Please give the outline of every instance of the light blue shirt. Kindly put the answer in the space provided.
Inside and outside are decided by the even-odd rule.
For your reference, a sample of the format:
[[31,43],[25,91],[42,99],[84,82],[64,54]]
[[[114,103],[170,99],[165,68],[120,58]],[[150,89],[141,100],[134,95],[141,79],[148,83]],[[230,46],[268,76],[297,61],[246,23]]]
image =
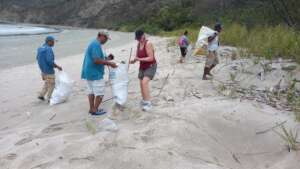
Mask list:
[[100,59],[104,60],[104,55],[100,42],[96,39],[89,44],[89,45],[86,51],[83,63],[82,70],[81,78],[87,80],[91,81],[95,80],[99,80],[103,79],[104,73],[104,65],[100,64],[96,64],[94,63],[95,59]]

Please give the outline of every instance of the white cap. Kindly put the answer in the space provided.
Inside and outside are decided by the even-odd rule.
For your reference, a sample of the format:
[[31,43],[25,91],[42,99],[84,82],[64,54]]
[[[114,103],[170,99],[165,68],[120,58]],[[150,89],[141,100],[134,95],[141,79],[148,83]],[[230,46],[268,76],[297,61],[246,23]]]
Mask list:
[[106,30],[100,30],[98,34],[98,36],[103,35],[107,37],[107,39],[111,40],[109,39],[111,39],[110,36],[109,32]]

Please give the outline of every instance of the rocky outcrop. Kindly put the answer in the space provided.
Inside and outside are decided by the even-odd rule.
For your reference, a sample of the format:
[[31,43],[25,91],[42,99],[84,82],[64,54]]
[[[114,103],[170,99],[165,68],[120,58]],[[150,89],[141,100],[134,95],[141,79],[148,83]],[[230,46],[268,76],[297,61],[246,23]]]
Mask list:
[[143,0],[72,0],[20,0],[0,0],[0,20],[6,21],[34,23],[67,25],[91,27],[111,27],[121,23],[143,18],[154,15],[162,7],[177,4],[184,4],[188,2],[196,3],[194,11],[199,13],[199,9],[204,9],[213,4],[221,0]]

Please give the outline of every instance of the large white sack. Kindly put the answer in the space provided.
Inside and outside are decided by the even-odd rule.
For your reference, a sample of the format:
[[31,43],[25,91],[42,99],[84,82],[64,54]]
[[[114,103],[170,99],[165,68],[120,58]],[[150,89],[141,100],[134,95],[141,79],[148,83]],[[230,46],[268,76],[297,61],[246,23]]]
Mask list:
[[206,44],[207,46],[208,37],[212,36],[216,31],[215,31],[212,29],[208,27],[204,26],[202,26],[199,32],[198,38],[196,44],[196,48],[199,48]]
[[128,95],[128,85],[129,81],[128,70],[128,65],[126,64],[120,63],[117,68],[110,68],[109,77],[110,80],[112,85],[112,92],[114,99],[115,102],[120,105],[124,105],[126,103]]
[[56,73],[56,81],[55,88],[52,94],[52,96],[50,100],[50,105],[53,105],[65,102],[71,94],[74,81],[69,77],[67,73],[63,71],[60,71]]

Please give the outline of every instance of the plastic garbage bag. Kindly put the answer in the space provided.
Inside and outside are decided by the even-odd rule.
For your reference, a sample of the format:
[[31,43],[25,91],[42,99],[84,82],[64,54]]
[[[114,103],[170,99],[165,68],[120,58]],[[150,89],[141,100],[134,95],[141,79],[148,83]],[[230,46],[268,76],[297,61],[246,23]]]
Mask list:
[[124,105],[126,103],[128,95],[128,85],[129,81],[128,72],[128,65],[123,63],[120,63],[117,68],[110,68],[109,73],[109,78],[111,82],[112,86],[112,92],[114,99],[115,102],[120,105]]
[[196,44],[195,43],[195,48],[193,54],[195,56],[202,56],[207,54],[208,37],[212,36],[215,32],[214,30],[208,27],[204,26],[202,26],[199,32],[198,38]]
[[196,44],[196,48],[199,48],[204,46],[202,45],[206,45],[208,44],[207,40],[208,42],[208,37],[212,36],[216,31],[215,31],[212,29],[208,27],[204,26],[202,26],[199,32],[198,38]]
[[102,131],[106,131],[115,132],[119,130],[118,127],[115,122],[107,118],[104,119],[100,122],[98,126],[98,130]]
[[60,71],[56,73],[56,81],[55,88],[52,94],[52,96],[50,100],[50,105],[54,105],[65,102],[68,98],[70,95],[72,91],[72,89],[74,82],[68,75],[67,73],[63,71]]

